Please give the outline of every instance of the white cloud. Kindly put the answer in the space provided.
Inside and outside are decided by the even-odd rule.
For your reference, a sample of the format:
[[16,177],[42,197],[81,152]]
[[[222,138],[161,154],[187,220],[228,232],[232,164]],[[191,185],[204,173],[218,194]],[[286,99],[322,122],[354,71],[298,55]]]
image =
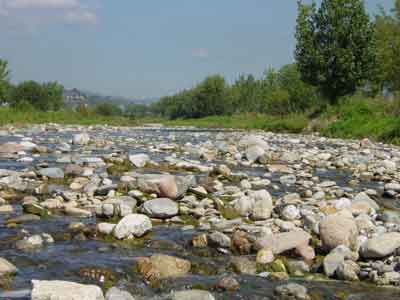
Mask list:
[[67,9],[76,8],[80,6],[80,4],[78,0],[5,0],[5,6],[12,9]]
[[66,22],[72,24],[90,24],[95,25],[97,22],[97,17],[95,13],[88,11],[80,10],[76,10],[74,11],[70,11],[66,13],[64,17]]
[[0,0],[0,31],[11,27],[16,28],[20,27],[23,31],[26,28],[31,29],[46,25],[59,23],[83,25],[93,25],[97,24],[98,20],[96,13],[97,8],[94,8],[80,0]]
[[195,48],[197,49],[193,49],[192,54],[193,57],[203,59],[207,59],[209,56],[209,50],[206,48]]

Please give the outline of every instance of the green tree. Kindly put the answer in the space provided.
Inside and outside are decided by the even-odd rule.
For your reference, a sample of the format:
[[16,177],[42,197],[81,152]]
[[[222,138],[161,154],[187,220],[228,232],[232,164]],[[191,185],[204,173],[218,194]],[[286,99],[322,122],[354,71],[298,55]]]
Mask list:
[[122,115],[122,111],[120,107],[115,104],[107,102],[103,102],[96,105],[95,110],[96,113],[103,116],[115,116]]
[[298,1],[298,15],[296,31],[297,43],[295,53],[295,57],[303,80],[312,85],[319,87],[323,95],[333,103],[340,97],[354,92],[375,76],[376,65],[374,41],[373,37],[374,27],[370,21],[362,0],[323,0],[318,10],[314,1],[311,5],[305,5]]
[[10,103],[13,107],[20,108],[32,108],[45,111],[53,110],[58,110],[62,107],[63,103],[63,88],[59,83],[53,82],[41,84],[37,82],[33,81],[26,81],[19,84],[13,88],[10,97]]
[[6,101],[6,98],[8,94],[10,87],[10,81],[9,83],[10,77],[10,71],[8,65],[8,61],[0,59],[0,102],[2,102]]
[[150,108],[148,105],[142,104],[130,103],[132,104],[127,105],[125,112],[126,115],[131,118],[138,118],[143,117],[149,114],[150,114]]
[[396,0],[395,7],[392,12],[392,14],[387,14],[382,10],[380,15],[377,15],[375,20],[376,28],[376,33],[375,35],[377,43],[377,55],[379,70],[379,84],[381,89],[386,88],[392,91],[400,90],[400,0]]

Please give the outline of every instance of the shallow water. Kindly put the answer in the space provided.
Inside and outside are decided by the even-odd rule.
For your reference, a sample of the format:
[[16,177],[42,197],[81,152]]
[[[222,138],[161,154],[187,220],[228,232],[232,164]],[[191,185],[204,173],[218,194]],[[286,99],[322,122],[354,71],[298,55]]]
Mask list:
[[[172,225],[157,225],[144,240],[144,244],[126,248],[119,244],[108,243],[91,236],[87,240],[67,239],[63,236],[72,221],[86,222],[89,226],[95,226],[96,218],[80,219],[55,215],[37,222],[25,223],[14,229],[5,227],[5,219],[21,214],[21,207],[17,206],[17,211],[11,215],[0,215],[0,256],[5,258],[17,266],[19,271],[12,283],[9,291],[0,292],[0,299],[28,299],[32,279],[47,280],[66,280],[85,283],[102,284],[96,281],[84,278],[79,274],[80,268],[89,267],[107,269],[115,273],[119,281],[119,285],[123,286],[138,299],[154,299],[171,291],[187,288],[204,288],[212,290],[218,300],[246,299],[253,300],[272,298],[274,287],[283,283],[253,276],[237,275],[242,288],[237,292],[217,292],[214,287],[219,278],[229,273],[229,256],[221,254],[213,249],[201,250],[193,248],[190,244],[191,239],[196,232],[192,230],[182,230],[182,226]],[[90,135],[115,141],[115,145],[94,150],[86,156],[101,155],[121,150],[133,153],[147,153],[157,162],[173,152],[155,153],[148,151],[150,145],[174,142],[180,145],[190,142],[195,145],[209,140],[215,141],[220,139],[221,131],[177,130],[102,130],[92,131]],[[154,253],[170,254],[189,259],[194,266],[191,274],[186,277],[162,282],[160,287],[151,287],[145,284],[140,275],[134,272],[135,258],[142,256],[148,256]],[[400,299],[400,290],[393,288],[386,289],[359,283],[348,283],[333,281],[307,281],[298,278],[299,283],[309,286],[313,299],[382,300]],[[33,234],[45,232],[51,234],[55,239],[55,244],[35,251],[26,252],[15,250],[15,238],[23,228]],[[54,154],[40,156],[33,164],[18,162],[14,159],[0,158],[0,168],[19,170],[26,169],[33,169],[35,164],[46,161],[50,166],[58,166]],[[49,131],[39,137],[36,132],[24,134],[34,138],[34,142],[56,149],[57,145],[53,140],[68,142],[74,131],[58,132]],[[323,180],[332,180],[342,187],[346,187],[352,177],[351,172],[321,169],[314,174]],[[245,173],[252,177],[261,176],[266,172],[265,168],[235,167],[234,171]],[[279,186],[279,190],[274,191],[273,195],[277,197],[285,193],[297,191],[295,187],[284,187],[279,182],[279,175],[271,178],[273,183]],[[363,182],[354,189],[360,190],[366,187],[378,189],[380,185],[374,182]],[[1,136],[0,142],[21,140],[20,138]],[[314,144],[309,147],[338,147],[334,144],[320,145]],[[80,155],[76,146],[72,146],[72,154]],[[127,143],[129,137],[140,142],[135,144]],[[230,132],[224,132],[224,139],[229,139]],[[185,158],[194,159],[193,154]],[[213,163],[202,161],[203,165]],[[275,144],[279,148],[279,141]]]

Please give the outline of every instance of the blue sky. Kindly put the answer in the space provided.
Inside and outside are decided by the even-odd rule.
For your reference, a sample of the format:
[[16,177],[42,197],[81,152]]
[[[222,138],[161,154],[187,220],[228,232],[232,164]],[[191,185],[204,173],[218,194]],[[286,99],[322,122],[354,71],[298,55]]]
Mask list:
[[[30,79],[41,81],[57,80],[68,88],[75,87],[107,94],[140,98],[162,96],[193,85],[209,74],[220,73],[232,80],[242,73],[253,73],[259,77],[268,66],[278,67],[293,61],[296,0],[67,0],[0,0],[0,58],[9,60],[14,82]],[[393,6],[394,0],[365,0],[370,13],[376,12],[379,4],[388,9]]]

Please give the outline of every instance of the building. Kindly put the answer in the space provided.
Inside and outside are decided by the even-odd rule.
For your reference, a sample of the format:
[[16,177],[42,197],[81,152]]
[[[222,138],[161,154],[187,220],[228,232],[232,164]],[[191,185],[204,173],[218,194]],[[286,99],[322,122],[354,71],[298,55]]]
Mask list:
[[83,93],[77,89],[73,88],[75,89],[68,90],[64,90],[63,96],[65,105],[67,107],[75,108],[79,106],[88,106],[88,97]]

